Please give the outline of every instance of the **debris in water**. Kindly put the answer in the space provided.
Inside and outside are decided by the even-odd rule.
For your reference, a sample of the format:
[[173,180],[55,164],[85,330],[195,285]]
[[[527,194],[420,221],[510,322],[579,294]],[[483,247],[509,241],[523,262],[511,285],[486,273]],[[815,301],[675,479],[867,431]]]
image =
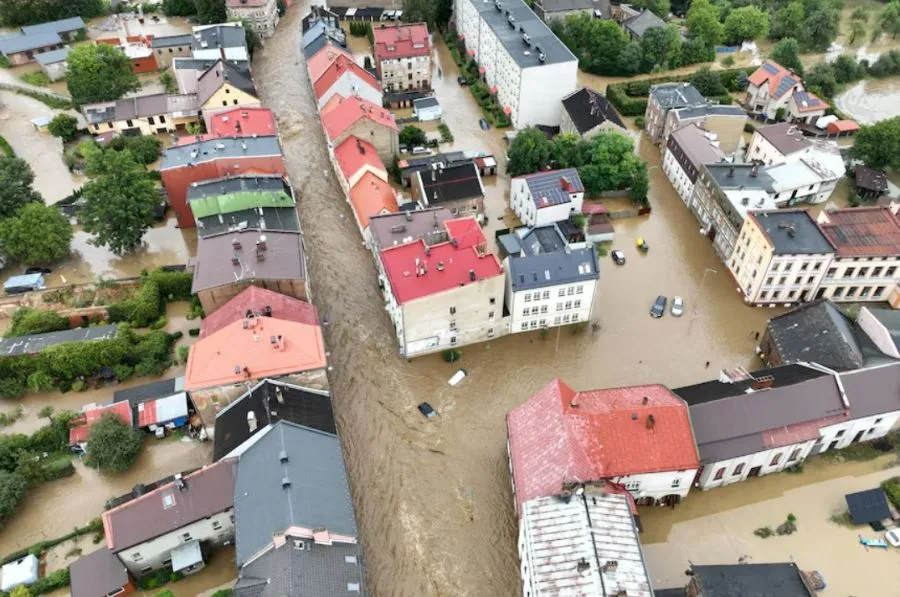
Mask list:
[[461,368],[451,377],[448,383],[452,386],[454,386],[461,382],[465,378],[467,374],[466,370]]

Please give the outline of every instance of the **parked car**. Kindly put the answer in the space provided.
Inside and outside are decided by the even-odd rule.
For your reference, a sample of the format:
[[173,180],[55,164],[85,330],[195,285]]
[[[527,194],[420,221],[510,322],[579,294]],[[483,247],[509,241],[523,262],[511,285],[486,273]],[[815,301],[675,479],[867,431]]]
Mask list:
[[467,79],[463,76],[459,76],[457,79],[458,84],[462,86],[464,86],[468,85]]
[[676,317],[680,317],[683,313],[683,299],[679,296],[674,296],[671,308],[671,314]]
[[53,270],[50,268],[44,267],[34,266],[32,267],[28,267],[25,271],[25,275],[32,274],[50,274]]
[[893,529],[885,533],[885,538],[889,544],[895,547],[900,547],[900,529]]
[[626,259],[624,253],[620,250],[613,250],[611,253],[611,257],[614,263],[618,265],[625,265]]
[[417,146],[412,148],[412,154],[417,155],[430,155],[432,152],[428,149],[424,147],[420,146]]
[[655,318],[659,318],[663,316],[665,312],[667,303],[667,297],[660,294],[657,298],[652,307],[650,312],[651,316]]
[[479,121],[479,126],[480,126],[482,130],[488,130],[490,127],[490,125],[486,119],[482,118]]

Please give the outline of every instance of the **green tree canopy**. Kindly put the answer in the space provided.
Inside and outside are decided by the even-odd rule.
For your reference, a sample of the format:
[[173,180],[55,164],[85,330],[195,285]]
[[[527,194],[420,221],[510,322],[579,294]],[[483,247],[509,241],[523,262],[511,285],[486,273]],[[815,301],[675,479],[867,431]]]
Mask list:
[[824,97],[830,97],[835,93],[838,84],[833,66],[824,62],[817,65],[810,70],[805,77],[804,81],[808,89],[815,93]]
[[730,43],[737,44],[750,40],[757,40],[765,37],[769,31],[769,15],[753,5],[735,9],[730,12],[724,22],[726,41]]
[[140,88],[139,81],[131,69],[131,63],[127,56],[115,46],[104,44],[92,45],[86,44],[73,47],[67,58],[68,69],[67,86],[75,105],[79,106],[90,103],[116,100],[129,92]]
[[107,246],[114,254],[121,255],[136,248],[147,229],[152,225],[155,207],[159,201],[159,194],[149,175],[134,159],[130,151],[102,151],[99,155],[88,158],[88,173],[98,177],[83,185],[84,206],[79,213],[79,221],[85,231],[95,236],[90,242],[98,246]]
[[126,150],[130,151],[136,162],[143,165],[150,164],[160,158],[162,143],[158,137],[150,135],[141,135],[139,136],[118,136],[111,140],[107,146],[109,148],[118,151]]
[[0,161],[0,220],[11,217],[21,208],[30,202],[43,202],[40,194],[33,189],[34,174],[28,163],[24,160],[19,158],[1,156]]
[[107,414],[91,426],[88,434],[87,453],[85,463],[89,466],[105,471],[117,473],[127,470],[133,463],[139,454],[142,446],[142,439],[140,433],[111,414]]
[[610,20],[596,19],[588,15],[582,13],[568,16],[564,25],[558,24],[553,27],[558,34],[563,28],[562,37],[567,41],[579,48],[582,59],[580,65],[583,70],[590,72],[607,75],[630,74],[623,71],[618,59],[622,51],[629,43],[629,38],[619,25]]
[[622,74],[628,76],[636,74],[640,72],[642,63],[642,52],[640,42],[633,41],[623,48],[619,55],[619,67]]
[[884,7],[879,15],[877,20],[878,30],[887,34],[894,38],[900,33],[900,0],[893,0]]
[[207,24],[222,23],[227,21],[227,13],[225,4],[225,0],[195,0],[195,4],[197,9],[197,17],[202,24]]
[[[431,29],[435,24],[438,8],[438,3],[433,0],[404,0],[402,18],[406,22],[424,22],[428,24]],[[442,8],[442,13],[447,9]]]
[[195,15],[197,12],[197,8],[193,0],[163,0],[162,9],[166,16],[174,16],[183,17]]
[[707,97],[711,97],[720,96],[726,93],[725,87],[719,75],[713,72],[708,68],[703,68],[698,71],[691,77],[690,82],[700,93]]
[[85,20],[103,14],[107,5],[101,0],[1,0],[0,5],[0,24],[7,27],[20,27],[24,25],[32,25],[71,17],[80,16]]
[[694,0],[687,12],[685,24],[692,37],[699,38],[709,47],[714,47],[723,41],[725,33],[724,26],[720,20],[720,11],[708,0]]
[[778,9],[772,22],[772,38],[779,39],[786,37],[796,37],[802,33],[802,28],[806,13],[803,2],[799,0],[794,0]]
[[64,330],[69,328],[69,322],[67,318],[60,315],[53,311],[23,307],[16,310],[13,315],[11,325],[4,337],[15,337]]
[[60,113],[55,116],[48,125],[48,130],[52,135],[61,138],[65,143],[75,138],[78,133],[78,123],[76,118],[68,114]]
[[6,255],[17,262],[27,265],[43,265],[57,262],[69,255],[73,232],[68,219],[55,207],[47,206],[42,203],[33,202],[24,206],[12,217],[0,222],[0,242]]
[[855,143],[850,154],[872,168],[880,168],[889,167],[895,169],[900,169],[900,117],[895,117],[867,126],[862,126],[860,131],[855,138]]
[[785,68],[792,69],[801,76],[803,75],[803,66],[799,54],[800,50],[798,41],[792,37],[785,37],[778,41],[773,48],[770,58]]
[[27,487],[27,481],[22,475],[4,470],[0,470],[0,524],[4,523],[15,510],[23,498]]
[[401,131],[399,135],[399,143],[408,147],[409,148],[416,146],[424,146],[427,142],[427,137],[425,132],[420,128],[410,125],[406,125]]
[[822,6],[808,13],[798,34],[800,40],[804,49],[822,51],[827,50],[839,33],[840,15],[839,10],[826,6]]
[[543,132],[535,128],[528,128],[519,132],[511,144],[508,154],[507,173],[511,176],[520,176],[539,171],[550,163],[552,152],[552,145]]
[[632,5],[641,8],[646,8],[662,19],[667,19],[671,11],[671,4],[670,0],[638,0],[631,2]]
[[642,56],[642,70],[647,73],[659,69],[665,69],[679,66],[676,59],[680,53],[681,45],[680,35],[675,27],[655,27],[647,30],[640,41]]

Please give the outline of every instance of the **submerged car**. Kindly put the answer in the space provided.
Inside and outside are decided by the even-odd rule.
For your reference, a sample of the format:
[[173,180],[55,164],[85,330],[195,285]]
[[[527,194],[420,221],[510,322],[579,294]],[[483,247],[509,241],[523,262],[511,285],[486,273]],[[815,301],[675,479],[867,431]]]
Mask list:
[[651,309],[650,313],[652,317],[656,318],[660,318],[664,315],[667,303],[667,297],[662,295],[658,296]]
[[490,125],[486,119],[482,118],[479,121],[479,126],[480,126],[482,130],[488,130],[490,127]]
[[900,530],[896,529],[885,532],[885,538],[889,544],[895,547],[900,547]]
[[671,314],[676,317],[680,317],[683,313],[683,299],[679,296],[674,296],[671,308]]
[[620,250],[613,250],[611,253],[611,257],[614,263],[618,265],[625,265],[626,259],[624,253]]
[[462,86],[464,86],[468,85],[468,82],[466,78],[460,75],[457,79],[458,84]]

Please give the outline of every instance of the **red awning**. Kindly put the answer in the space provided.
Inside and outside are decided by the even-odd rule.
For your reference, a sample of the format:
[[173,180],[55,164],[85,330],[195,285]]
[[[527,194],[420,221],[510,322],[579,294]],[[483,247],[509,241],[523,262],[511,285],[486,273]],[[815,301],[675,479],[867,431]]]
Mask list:
[[481,74],[485,74],[486,72],[486,67],[482,66],[480,66],[479,69],[479,73]]
[[469,56],[474,57],[475,55],[475,51],[470,49],[467,52],[467,53]]
[[512,110],[509,107],[505,107],[504,106],[503,111],[507,116],[511,115]]
[[498,88],[495,84],[494,86],[491,86],[490,91],[491,94],[497,94],[498,92]]

